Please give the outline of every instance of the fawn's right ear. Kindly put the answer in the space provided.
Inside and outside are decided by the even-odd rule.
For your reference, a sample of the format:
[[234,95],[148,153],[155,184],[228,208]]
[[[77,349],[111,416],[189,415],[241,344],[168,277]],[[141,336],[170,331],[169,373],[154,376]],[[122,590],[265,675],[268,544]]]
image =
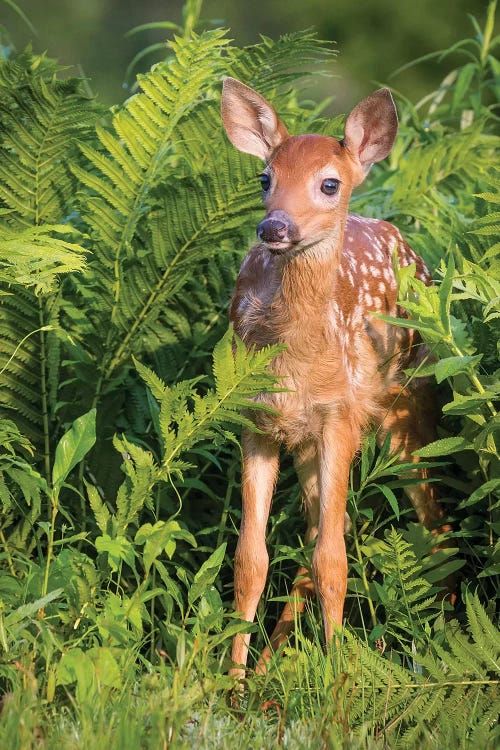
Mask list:
[[251,88],[232,78],[224,78],[221,107],[223,125],[231,142],[238,150],[258,157],[264,161],[268,160],[273,152],[289,135],[286,128],[269,102]]

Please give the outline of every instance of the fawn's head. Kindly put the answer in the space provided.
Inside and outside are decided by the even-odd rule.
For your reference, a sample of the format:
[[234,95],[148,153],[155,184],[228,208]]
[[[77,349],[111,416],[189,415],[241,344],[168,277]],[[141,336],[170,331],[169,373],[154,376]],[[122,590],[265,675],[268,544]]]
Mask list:
[[391,150],[397,131],[397,114],[389,89],[380,89],[359,103],[347,118],[343,140],[317,135],[291,136],[269,102],[251,88],[232,78],[225,78],[222,99],[222,119],[227,135],[234,146],[241,151],[257,156],[267,164],[260,177],[267,214],[257,228],[258,238],[275,254],[299,253],[324,240],[338,244],[342,235],[352,189],[362,182],[372,164],[385,158]]

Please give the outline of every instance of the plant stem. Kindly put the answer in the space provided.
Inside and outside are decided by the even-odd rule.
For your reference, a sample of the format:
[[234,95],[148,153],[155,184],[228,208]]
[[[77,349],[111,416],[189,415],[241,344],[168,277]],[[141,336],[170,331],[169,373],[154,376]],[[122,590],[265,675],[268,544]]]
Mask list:
[[50,495],[52,510],[49,532],[47,553],[42,591],[42,597],[46,595],[48,591],[48,584],[51,561],[52,561],[54,547],[55,527],[55,523],[58,512],[58,491],[53,489],[52,490]]
[[44,448],[44,467],[45,477],[48,483],[50,482],[50,446],[49,423],[47,387],[47,358],[44,325],[44,319],[43,300],[39,297],[39,310],[40,334],[40,365],[41,387],[42,411],[42,416]]
[[222,511],[218,534],[215,548],[218,549],[222,543],[225,535],[227,520],[234,483],[236,468],[235,462],[233,462],[230,467],[228,477],[228,483]]
[[362,583],[366,592],[367,600],[373,627],[377,626],[377,620],[375,608],[371,599],[369,591],[369,584],[363,562],[363,557],[360,549],[358,536],[355,523],[353,523],[353,528],[354,534],[353,534],[357,558],[358,562],[360,566]]
[[[152,597],[150,604],[151,633],[150,648],[150,659],[153,664],[155,653],[155,603],[156,597]],[[160,491],[158,487],[156,492],[155,513],[154,517],[155,523],[159,520],[160,512]],[[151,585],[153,589],[156,587],[156,567],[153,565],[152,570]]]

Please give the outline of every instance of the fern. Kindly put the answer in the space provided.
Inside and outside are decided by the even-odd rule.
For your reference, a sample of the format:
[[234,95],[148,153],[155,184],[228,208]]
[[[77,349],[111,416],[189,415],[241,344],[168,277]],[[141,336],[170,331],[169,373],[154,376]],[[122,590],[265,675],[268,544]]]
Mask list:
[[383,584],[373,583],[378,588],[381,603],[384,607],[386,621],[385,626],[386,632],[405,642],[426,640],[430,632],[428,624],[436,618],[441,606],[436,601],[436,590],[422,574],[422,569],[411,545],[392,527],[385,535],[386,541],[378,544],[377,549],[378,554],[373,560],[375,566],[379,568],[383,575]]
[[416,659],[423,669],[423,674],[410,672],[393,660],[370,650],[348,633],[342,652],[351,666],[355,666],[355,686],[349,700],[350,707],[349,718],[350,723],[362,721],[368,717],[373,718],[379,735],[384,737],[391,747],[412,748],[425,745],[440,747],[467,746],[476,747],[475,740],[481,738],[480,747],[494,746],[498,735],[497,720],[500,710],[500,636],[476,596],[466,595],[466,604],[469,627],[468,634],[463,633],[456,622],[448,623],[443,634],[443,645],[439,646],[436,638],[428,644],[426,653],[417,652]]
[[2,163],[0,169],[0,200],[10,212],[7,218],[9,225],[19,228],[26,228],[59,222],[67,214],[69,203],[74,194],[74,183],[69,166],[76,153],[76,143],[87,138],[97,114],[95,106],[84,96],[78,79],[57,80],[57,67],[38,76],[39,60],[26,52],[14,62],[1,61],[0,69],[0,119],[2,123]]
[[102,373],[96,385],[96,399],[116,372],[146,340],[154,353],[164,342],[161,338],[162,316],[166,306],[178,300],[180,291],[192,277],[192,268],[203,262],[214,262],[214,257],[229,236],[236,247],[244,239],[250,210],[255,207],[257,195],[252,178],[254,168],[250,161],[230,156],[223,138],[218,109],[218,90],[213,89],[225,70],[242,69],[255,76],[264,57],[269,71],[268,85],[290,80],[292,74],[283,72],[284,62],[308,55],[318,61],[323,48],[307,34],[273,44],[269,40],[238,54],[227,48],[227,42],[219,31],[172,42],[174,57],[150,74],[139,78],[140,90],[113,119],[113,132],[98,128],[101,149],[85,147],[84,152],[90,163],[90,169],[75,168],[80,181],[96,195],[82,206],[82,213],[95,243],[95,257],[85,281],[79,290],[84,304],[91,303],[107,316],[92,314],[87,346]]
[[47,293],[56,288],[60,274],[82,271],[85,265],[84,248],[79,244],[69,242],[61,237],[74,233],[67,225],[44,225],[22,230],[13,229],[7,225],[0,224],[0,282],[6,285],[21,285],[27,287],[34,287],[35,294]]
[[80,82],[75,79],[57,80],[55,66],[31,55],[29,50],[12,62],[2,61],[0,65],[0,119],[2,126],[0,145],[0,205],[3,224],[0,230],[3,281],[11,284],[0,299],[2,310],[0,334],[4,343],[0,359],[3,376],[1,406],[9,410],[23,432],[32,437],[36,445],[42,444],[47,475],[49,471],[51,424],[56,401],[55,393],[59,353],[58,343],[49,329],[58,330],[59,307],[56,275],[83,268],[82,247],[64,239],[69,230],[60,226],[71,209],[76,184],[69,167],[77,152],[76,142],[88,137],[97,114],[95,105],[82,94]]
[[0,537],[8,559],[10,571],[14,570],[12,556],[14,551],[26,550],[28,536],[39,517],[41,506],[41,492],[43,488],[43,479],[29,462],[28,457],[33,455],[33,448],[29,440],[20,433],[15,423],[11,420],[0,418]]
[[165,385],[153,372],[139,363],[135,363],[138,371],[160,406],[157,422],[160,433],[162,452],[160,478],[168,482],[173,474],[180,478],[190,464],[180,458],[180,454],[188,452],[197,443],[211,440],[217,443],[220,437],[233,439],[228,427],[235,424],[254,428],[253,422],[242,410],[256,409],[269,410],[268,406],[256,398],[264,391],[275,390],[275,377],[268,372],[269,363],[281,348],[266,347],[258,351],[247,352],[243,343],[230,329],[216,346],[213,353],[213,370],[216,388],[208,390],[202,397],[194,388],[199,378],[180,382],[172,386]]
[[128,478],[119,488],[116,504],[117,513],[111,516],[96,487],[86,483],[90,504],[101,532],[124,535],[130,525],[135,522],[139,513],[145,506],[152,510],[152,492],[159,482],[171,483],[174,476],[182,479],[183,473],[193,465],[182,456],[188,455],[195,445],[208,441],[235,440],[229,430],[232,425],[243,425],[255,430],[252,420],[241,410],[270,410],[268,406],[257,398],[264,391],[276,390],[276,378],[269,371],[269,363],[281,347],[266,347],[258,351],[247,352],[243,342],[229,330],[215,348],[213,354],[213,368],[215,388],[210,388],[202,395],[197,387],[200,378],[181,381],[170,387],[150,369],[136,361],[136,368],[155,401],[155,424],[159,432],[162,454],[158,463],[150,452],[122,437],[115,437],[114,444],[124,460],[122,468]]
[[492,34],[496,2],[491,2],[488,11],[488,17],[484,34],[474,18],[475,38],[460,41],[449,50],[435,55],[444,58],[452,51],[466,58],[466,63],[446,75],[439,88],[414,107],[406,101],[403,109],[399,140],[390,158],[390,169],[382,167],[374,171],[374,188],[355,199],[355,206],[393,220],[403,226],[413,245],[432,266],[438,265],[446,249],[456,244],[465,255],[469,252],[467,236],[472,220],[477,212],[476,194],[495,195],[498,176],[492,168],[499,143],[497,124],[494,113],[499,91],[495,70],[498,63],[495,54],[499,39]]
[[[206,89],[219,68],[221,51],[226,43],[219,31],[196,38],[191,44],[178,39],[175,43],[176,56],[165,73],[155,72],[140,78],[141,92],[130,99],[124,108],[113,119],[113,132],[97,128],[101,149],[86,147],[82,148],[93,169],[86,170],[76,167],[75,171],[81,182],[96,195],[82,205],[82,215],[91,230],[95,256],[81,291],[84,301],[97,296],[97,302],[108,314],[106,318],[91,318],[95,332],[87,344],[95,356],[102,352],[101,385],[97,384],[98,392],[125,356],[130,357],[129,340],[137,330],[137,322],[130,333],[131,321],[142,321],[154,300],[162,302],[161,291],[176,283],[176,258],[182,255],[183,242],[168,245],[170,257],[165,256],[165,243],[161,244],[157,231],[140,230],[140,221],[160,200],[155,195],[159,185],[172,170],[172,165],[177,161],[174,134],[179,121],[188,114],[206,93]],[[180,215],[185,215],[187,194],[182,194],[184,211]],[[193,216],[193,228],[199,232],[197,219]],[[152,234],[153,254],[148,248]],[[170,212],[170,221],[178,214]]]

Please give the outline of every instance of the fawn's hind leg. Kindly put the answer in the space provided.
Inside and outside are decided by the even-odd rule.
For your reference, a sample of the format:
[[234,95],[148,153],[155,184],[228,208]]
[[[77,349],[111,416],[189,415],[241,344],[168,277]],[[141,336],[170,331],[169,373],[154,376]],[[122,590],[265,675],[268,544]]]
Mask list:
[[[415,451],[436,439],[436,428],[438,411],[435,404],[434,391],[428,381],[404,388],[396,387],[391,391],[392,399],[389,403],[387,413],[377,433],[377,439],[380,445],[390,431],[391,435],[391,449],[395,452],[400,452],[400,462],[405,463],[415,463],[415,472],[409,475],[423,478],[421,483],[408,486],[404,489],[417,514],[419,521],[436,536],[451,531],[451,525],[443,522],[445,513],[438,499],[435,483],[426,481],[429,477],[429,470],[425,468],[418,469],[419,458],[412,455]],[[448,575],[441,583],[448,593],[450,602],[454,604],[456,600],[456,582],[453,575]],[[444,540],[438,544],[436,549],[455,546],[452,540]]]
[[387,434],[391,432],[391,451],[400,452],[400,462],[405,463],[415,463],[415,476],[422,478],[422,483],[406,487],[405,492],[413,504],[419,520],[425,527],[438,533],[451,530],[448,525],[442,526],[441,522],[445,514],[438,500],[434,483],[425,481],[429,476],[428,469],[418,469],[419,458],[412,455],[415,451],[436,439],[437,408],[435,406],[433,388],[427,382],[407,387],[395,386],[389,393],[387,412],[377,433],[377,440],[380,446]]

